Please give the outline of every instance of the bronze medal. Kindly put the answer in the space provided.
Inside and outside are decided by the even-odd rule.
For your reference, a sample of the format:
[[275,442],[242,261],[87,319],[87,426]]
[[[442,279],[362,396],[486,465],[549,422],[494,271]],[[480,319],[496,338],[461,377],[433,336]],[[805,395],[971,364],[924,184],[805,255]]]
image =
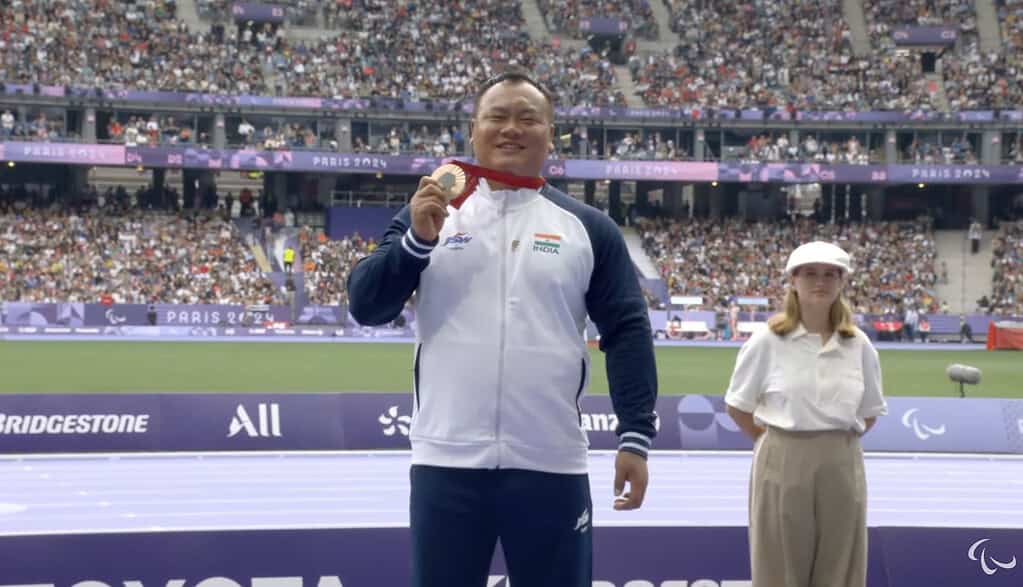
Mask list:
[[431,174],[431,178],[438,182],[448,202],[458,198],[465,190],[467,180],[465,172],[460,166],[448,163],[443,165],[438,168]]

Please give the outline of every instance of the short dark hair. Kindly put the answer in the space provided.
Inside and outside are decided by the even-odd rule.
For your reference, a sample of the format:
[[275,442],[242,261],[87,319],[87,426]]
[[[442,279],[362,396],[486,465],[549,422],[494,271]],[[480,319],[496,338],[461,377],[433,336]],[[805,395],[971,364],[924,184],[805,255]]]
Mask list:
[[473,116],[475,117],[479,110],[482,98],[486,92],[494,86],[503,82],[509,82],[514,84],[521,83],[529,84],[539,90],[544,97],[548,105],[547,112],[549,122],[553,123],[554,119],[554,108],[555,100],[553,95],[540,83],[530,76],[526,70],[518,67],[511,67],[502,73],[488,79],[481,85],[474,98],[474,109]]

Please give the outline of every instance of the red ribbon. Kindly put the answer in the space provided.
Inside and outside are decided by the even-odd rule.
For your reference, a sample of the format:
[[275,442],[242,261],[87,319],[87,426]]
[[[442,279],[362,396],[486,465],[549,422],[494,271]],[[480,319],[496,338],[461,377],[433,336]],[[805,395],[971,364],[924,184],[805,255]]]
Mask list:
[[545,179],[541,177],[531,177],[519,176],[459,161],[450,161],[450,163],[462,168],[467,177],[466,186],[462,194],[450,201],[449,204],[458,210],[464,201],[476,190],[480,177],[492,180],[517,188],[523,188],[538,189],[546,183]]

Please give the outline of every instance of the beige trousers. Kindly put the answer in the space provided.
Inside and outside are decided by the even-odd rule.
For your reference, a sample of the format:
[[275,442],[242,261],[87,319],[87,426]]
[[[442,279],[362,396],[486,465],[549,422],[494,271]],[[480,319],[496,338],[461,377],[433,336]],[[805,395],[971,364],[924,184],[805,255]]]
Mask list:
[[864,587],[866,583],[867,555],[866,490],[862,449],[858,435],[849,431],[791,432],[770,428],[758,441],[755,447],[749,501],[752,580],[754,587]]

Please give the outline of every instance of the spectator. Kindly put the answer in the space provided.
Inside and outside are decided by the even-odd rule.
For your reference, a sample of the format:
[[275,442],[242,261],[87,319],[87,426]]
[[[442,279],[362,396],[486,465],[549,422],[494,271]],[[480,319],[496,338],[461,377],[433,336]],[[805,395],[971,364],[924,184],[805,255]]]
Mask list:
[[974,220],[969,224],[968,235],[971,245],[971,254],[977,254],[979,251],[982,238],[982,225],[976,220]]
[[106,296],[112,303],[240,304],[281,303],[281,294],[259,269],[251,252],[242,242],[234,225],[211,215],[193,214],[182,216],[156,212],[147,213],[136,210],[114,209],[112,204],[102,212],[23,209],[19,212],[0,215],[0,257],[7,260],[8,266],[0,274],[0,299],[7,301],[42,302],[95,302]]
[[972,328],[967,321],[965,315],[961,313],[960,318],[960,343],[968,342],[973,343],[975,342],[972,337]]
[[[926,222],[853,224],[845,226],[818,224],[812,220],[776,223],[748,223],[734,219],[716,221],[695,219],[678,221],[642,218],[635,223],[644,248],[668,285],[669,295],[695,295],[717,302],[740,296],[763,296],[776,305],[783,297],[782,285],[770,277],[780,272],[785,253],[800,243],[815,240],[835,242],[850,252],[862,265],[852,275],[845,291],[857,314],[882,314],[887,306],[906,299],[921,311],[936,312],[939,306],[934,288],[937,282],[935,267],[937,251],[933,235]],[[755,272],[747,273],[747,268],[757,268]]]

